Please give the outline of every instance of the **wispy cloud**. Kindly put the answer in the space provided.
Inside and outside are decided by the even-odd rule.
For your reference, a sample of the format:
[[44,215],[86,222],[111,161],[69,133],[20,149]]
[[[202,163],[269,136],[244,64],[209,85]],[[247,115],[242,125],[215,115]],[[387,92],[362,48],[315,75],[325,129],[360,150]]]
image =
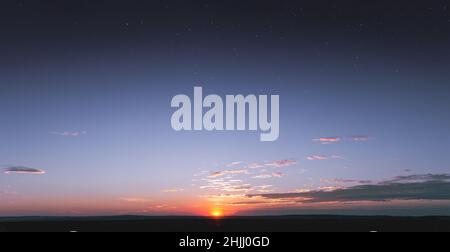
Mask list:
[[350,141],[361,142],[367,141],[371,140],[371,137],[370,136],[362,135],[354,135],[356,136],[352,136],[348,138]]
[[414,183],[432,181],[445,181],[450,182],[450,174],[421,174],[417,175],[399,176],[398,176],[390,180],[381,183],[385,184],[388,183],[388,184],[397,183]]
[[211,178],[217,178],[222,177],[228,175],[235,175],[244,174],[248,173],[248,170],[244,169],[239,169],[241,170],[229,170],[219,171],[215,172],[208,177]]
[[307,160],[312,161],[321,161],[330,159],[326,156],[322,155],[310,155],[312,156],[308,156],[307,159]]
[[320,137],[322,138],[313,139],[313,141],[319,142],[323,144],[329,144],[338,143],[342,141],[342,138],[340,137]]
[[270,162],[264,164],[265,167],[268,167],[281,168],[293,166],[297,164],[297,161],[295,160],[280,160],[276,161]]
[[254,179],[260,179],[281,178],[285,176],[285,174],[277,170],[297,164],[295,160],[284,159],[286,160],[279,160],[268,162],[247,163],[243,162],[236,162],[226,165],[226,167],[231,167],[238,166],[242,168],[238,169],[227,169],[210,173],[202,173],[201,178],[195,179],[199,184],[194,186],[198,186],[200,190],[207,191],[212,194],[216,193],[223,194],[248,194],[252,192],[255,193],[268,193],[274,190],[271,185],[259,185]]
[[46,173],[44,170],[20,166],[15,166],[13,167],[9,167],[5,169],[4,168],[4,173],[7,174],[27,174],[38,175],[42,175]]
[[324,137],[313,139],[313,141],[318,142],[322,144],[334,144],[339,143],[344,141],[355,142],[363,142],[372,140],[373,138],[369,136],[365,135],[352,135],[354,136],[345,137],[341,136],[335,137]]
[[254,188],[249,184],[242,184],[244,185],[230,186],[223,189],[223,190],[227,192],[238,193],[240,192],[243,193],[251,191]]
[[255,197],[270,200],[288,200],[299,203],[314,203],[337,202],[385,201],[404,200],[450,200],[450,174],[428,174],[426,175],[416,175],[399,177],[376,184],[361,185],[357,186],[342,188],[335,188],[331,190],[326,190],[322,189],[310,191],[291,193],[249,195],[250,198]]
[[235,161],[237,162],[232,162],[226,165],[226,167],[233,167],[238,166],[243,164],[245,162],[239,161]]
[[310,155],[312,156],[308,156],[306,159],[310,161],[323,161],[331,159],[344,159],[341,156],[337,155],[325,156],[327,155]]
[[50,133],[53,135],[54,135],[66,137],[78,137],[82,135],[86,135],[87,133],[87,131],[69,131],[59,132],[55,131]]
[[250,164],[246,167],[249,169],[260,169],[265,167],[264,164],[258,163],[254,163]]
[[221,172],[223,175],[230,174],[240,174],[249,172],[249,170],[259,169],[270,168],[281,168],[293,166],[297,164],[296,160],[289,159],[285,159],[283,160],[279,160],[263,162],[246,163],[241,161],[237,162],[230,163],[226,165],[227,168],[239,166],[243,169],[238,169],[234,170],[230,169],[223,171],[217,173],[218,176]]
[[182,192],[186,189],[180,188],[171,188],[163,190],[163,192],[168,193],[175,193]]
[[152,202],[152,200],[145,198],[121,198],[118,200],[124,201],[130,203],[147,203]]
[[263,174],[257,175],[252,178],[256,179],[264,179],[277,178],[281,178],[286,174],[279,172],[274,172],[276,173],[267,174]]
[[224,191],[230,191],[227,189],[234,188],[244,185],[242,180],[223,178],[212,179],[210,178],[206,178],[202,180],[207,183],[199,188],[203,190],[208,189],[210,189]]
[[346,184],[370,184],[374,182],[370,180],[364,180],[346,179],[321,179],[321,182],[325,183],[329,183]]
[[253,189],[258,192],[261,193],[269,193],[274,191],[275,190],[273,185],[261,185],[259,186],[255,186]]
[[210,180],[206,179],[207,185],[200,187],[200,189],[205,190],[211,189],[214,190],[222,192],[231,193],[247,193],[251,191],[252,191],[252,185],[243,183],[244,182],[240,180],[218,179],[214,180]]

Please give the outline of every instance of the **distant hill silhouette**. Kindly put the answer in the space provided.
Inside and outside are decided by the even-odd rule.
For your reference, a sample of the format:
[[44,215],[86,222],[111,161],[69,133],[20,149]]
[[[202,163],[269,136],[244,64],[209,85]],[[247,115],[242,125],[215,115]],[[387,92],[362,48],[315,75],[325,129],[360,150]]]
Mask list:
[[10,217],[0,218],[0,232],[19,232],[23,231],[38,232],[67,232],[71,231],[88,232],[111,232],[132,231],[138,232],[142,231],[149,232],[370,232],[374,231],[383,232],[450,232],[450,217],[413,217],[363,216],[287,216],[253,217],[230,217],[219,219],[200,217],[158,217],[136,216],[106,216],[104,217]]

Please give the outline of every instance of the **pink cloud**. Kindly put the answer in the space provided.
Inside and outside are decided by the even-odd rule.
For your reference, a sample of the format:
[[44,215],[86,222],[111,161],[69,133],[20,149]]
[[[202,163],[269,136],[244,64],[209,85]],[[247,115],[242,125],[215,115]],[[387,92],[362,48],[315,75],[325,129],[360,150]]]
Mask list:
[[275,177],[280,178],[284,176],[284,174],[280,172],[275,172],[277,173],[272,173],[272,176]]
[[352,135],[354,136],[346,137],[325,137],[314,139],[312,140],[318,142],[319,142],[322,144],[333,144],[338,143],[344,141],[360,142],[369,141],[372,139],[370,136],[364,135]]
[[323,138],[314,139],[312,140],[319,142],[323,144],[330,144],[337,143],[342,141],[342,138],[340,137],[321,137]]
[[292,166],[297,164],[297,161],[293,160],[278,160],[280,161],[268,162],[270,163],[265,163],[264,166],[269,167],[281,168],[286,167]]
[[307,160],[312,161],[319,161],[328,160],[328,157],[323,155],[314,155],[307,157]]
[[330,159],[344,159],[341,156],[337,155],[328,156],[322,155],[310,155],[312,156],[308,156],[306,159],[310,161],[322,161]]

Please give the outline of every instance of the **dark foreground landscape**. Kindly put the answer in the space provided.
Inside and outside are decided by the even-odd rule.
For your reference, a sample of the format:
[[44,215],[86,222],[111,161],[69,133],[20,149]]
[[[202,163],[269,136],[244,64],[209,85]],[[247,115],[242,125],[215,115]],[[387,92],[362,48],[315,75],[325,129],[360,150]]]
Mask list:
[[24,231],[37,232],[68,232],[72,231],[83,232],[201,232],[371,232],[375,231],[382,232],[450,232],[450,217],[363,217],[341,216],[293,216],[271,217],[234,217],[219,219],[192,217],[153,217],[121,216],[119,217],[84,217],[80,218],[64,217],[35,217],[13,218],[0,218],[0,232],[20,232]]

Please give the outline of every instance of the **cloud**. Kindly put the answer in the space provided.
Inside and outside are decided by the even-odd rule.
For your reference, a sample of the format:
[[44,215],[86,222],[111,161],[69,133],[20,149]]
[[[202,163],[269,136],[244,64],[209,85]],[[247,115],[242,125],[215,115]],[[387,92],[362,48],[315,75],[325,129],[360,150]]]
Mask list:
[[211,178],[217,178],[222,177],[226,175],[237,175],[244,174],[248,173],[248,170],[244,169],[240,169],[242,170],[229,170],[219,171],[215,172],[208,177]]
[[267,179],[272,178],[272,175],[270,174],[263,174],[259,175],[252,177],[255,179]]
[[377,184],[362,185],[345,188],[338,188],[331,190],[325,190],[321,189],[313,191],[309,191],[293,193],[265,194],[253,195],[249,195],[250,198],[256,197],[268,200],[288,200],[300,203],[315,203],[338,202],[384,201],[405,200],[450,200],[450,174],[440,174],[436,175],[430,174],[424,175],[417,175],[397,177]]
[[260,169],[265,167],[264,164],[258,163],[254,163],[250,164],[246,167],[249,169]]
[[285,159],[287,160],[278,160],[269,162],[259,163],[252,163],[246,166],[247,169],[254,169],[273,168],[282,168],[292,166],[297,164],[297,161],[295,160]]
[[369,136],[365,135],[352,135],[354,136],[344,137],[341,136],[337,137],[325,137],[313,139],[313,141],[319,142],[322,144],[332,144],[339,143],[343,141],[359,142],[363,142],[372,140],[373,138]]
[[367,141],[371,140],[371,137],[370,136],[362,135],[354,135],[356,136],[352,136],[348,138],[351,141],[360,142]]
[[166,189],[162,191],[165,193],[175,193],[182,192],[186,189],[180,188],[169,188],[171,189]]
[[400,176],[396,177],[391,180],[386,181],[381,183],[384,183],[382,184],[402,183],[415,183],[419,182],[436,181],[441,181],[450,182],[450,174],[420,174],[422,175],[418,175]]
[[[251,192],[258,193],[265,193],[272,192],[272,189],[259,187],[254,184],[247,184],[247,180],[252,178],[257,179],[281,178],[286,174],[276,171],[276,169],[287,167],[297,164],[296,160],[276,160],[278,161],[253,163],[237,162],[228,164],[227,167],[240,165],[243,169],[228,169],[211,173],[203,173],[199,175],[201,178],[195,180],[198,184],[192,186],[197,186],[202,190],[218,191],[222,193],[240,193],[247,194]],[[275,170],[269,171],[269,168]]]
[[260,193],[269,193],[274,191],[274,186],[272,185],[262,185],[258,186],[255,186],[253,189]]
[[226,192],[231,192],[236,193],[243,192],[245,193],[251,191],[253,189],[251,185],[249,184],[243,184],[245,185],[240,185],[227,187],[222,190]]
[[344,184],[348,183],[365,184],[370,184],[374,182],[370,180],[363,180],[345,179],[321,179],[321,182],[328,183],[339,183]]
[[328,160],[328,157],[323,155],[314,155],[307,157],[307,160],[312,161],[319,161]]
[[249,170],[261,169],[266,168],[282,168],[292,166],[297,164],[297,160],[286,159],[284,160],[279,160],[268,162],[262,162],[258,163],[258,162],[247,164],[246,163],[241,161],[237,162],[233,162],[226,165],[227,168],[239,166],[242,166],[242,169],[229,169],[215,172],[208,177],[212,178],[216,178],[221,177],[226,175],[230,175],[249,174]]
[[78,137],[82,135],[86,135],[87,133],[87,131],[67,131],[63,132],[51,132],[51,134],[59,136],[68,137]]
[[297,164],[297,161],[293,160],[280,160],[276,161],[270,162],[264,164],[265,167],[271,167],[280,168],[289,167]]
[[324,137],[320,138],[314,139],[312,140],[315,141],[319,142],[323,144],[331,144],[341,142],[342,138],[340,137]]
[[241,161],[236,161],[238,162],[233,162],[226,165],[228,167],[233,167],[238,166],[244,163]]
[[276,173],[268,174],[263,174],[252,177],[255,179],[264,179],[277,178],[281,178],[286,174],[279,172],[274,172]]
[[274,173],[272,173],[272,176],[275,177],[280,178],[284,176],[284,173],[278,172]]
[[44,170],[42,170],[33,168],[18,166],[14,166],[16,167],[10,167],[5,169],[4,172],[6,174],[25,174],[42,175],[46,173]]
[[208,178],[206,178],[202,180],[206,182],[206,185],[200,187],[201,190],[211,189],[226,192],[249,192],[251,189],[251,185],[247,184],[244,184],[242,180],[233,179],[225,178],[218,178],[214,179]]
[[120,198],[121,201],[125,201],[131,203],[147,203],[152,202],[152,200],[144,198]]
[[344,159],[341,156],[337,155],[333,155],[329,157],[330,156],[320,155],[310,155],[312,156],[308,156],[306,159],[310,161],[322,161],[330,159]]

